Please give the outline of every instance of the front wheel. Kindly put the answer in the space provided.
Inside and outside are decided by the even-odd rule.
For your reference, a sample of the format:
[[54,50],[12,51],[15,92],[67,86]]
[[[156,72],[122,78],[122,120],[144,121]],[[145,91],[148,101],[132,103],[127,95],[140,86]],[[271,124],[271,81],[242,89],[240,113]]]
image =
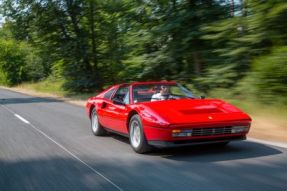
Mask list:
[[131,117],[129,124],[129,137],[131,146],[135,152],[143,154],[141,153],[144,153],[150,151],[151,149],[150,145],[148,145],[147,141],[144,134],[142,124],[139,115],[135,115]]
[[91,127],[92,133],[96,136],[102,136],[106,134],[106,130],[103,128],[99,122],[98,116],[95,107],[92,111],[91,116]]

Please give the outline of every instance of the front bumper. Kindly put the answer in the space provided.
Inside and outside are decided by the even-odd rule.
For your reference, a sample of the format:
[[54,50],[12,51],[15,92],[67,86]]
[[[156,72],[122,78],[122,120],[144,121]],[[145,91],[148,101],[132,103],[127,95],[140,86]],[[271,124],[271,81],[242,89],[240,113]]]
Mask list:
[[167,141],[156,141],[158,140],[148,141],[149,146],[150,145],[158,148],[171,147],[180,147],[185,146],[198,145],[209,144],[227,142],[234,141],[238,141],[245,140],[246,138],[246,136],[237,136],[230,138],[231,137],[226,138],[222,138],[204,139],[195,139],[185,140]]
[[[166,127],[160,127],[144,126],[144,132],[147,140],[150,145],[159,146],[159,147],[164,146],[164,147],[168,146],[175,146],[203,144],[210,143],[223,142],[227,142],[237,140],[242,140],[246,139],[246,134],[248,133],[250,126],[250,121],[233,121],[231,122],[221,122],[210,124],[203,124],[181,125],[174,125]],[[192,130],[195,134],[188,136],[179,137],[175,137],[173,132],[180,130],[187,131]],[[230,127],[234,127],[244,126],[248,127],[245,132],[231,132]],[[208,133],[206,134],[198,134],[198,129],[202,129],[202,133]],[[224,131],[229,128],[228,132]],[[209,133],[208,132],[213,132],[213,134]],[[221,131],[220,129],[225,129]]]

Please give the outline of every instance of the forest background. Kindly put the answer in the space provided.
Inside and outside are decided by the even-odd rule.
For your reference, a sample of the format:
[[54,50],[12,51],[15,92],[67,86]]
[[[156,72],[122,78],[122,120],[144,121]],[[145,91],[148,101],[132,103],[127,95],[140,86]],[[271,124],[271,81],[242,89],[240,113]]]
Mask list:
[[275,116],[277,121],[283,119],[286,129],[287,100],[287,0],[282,0],[0,0],[0,86],[15,86],[68,96],[77,96],[85,99],[108,86],[117,83],[137,81],[168,80],[174,80],[185,85],[197,94],[225,99],[252,113],[261,113],[266,116]]

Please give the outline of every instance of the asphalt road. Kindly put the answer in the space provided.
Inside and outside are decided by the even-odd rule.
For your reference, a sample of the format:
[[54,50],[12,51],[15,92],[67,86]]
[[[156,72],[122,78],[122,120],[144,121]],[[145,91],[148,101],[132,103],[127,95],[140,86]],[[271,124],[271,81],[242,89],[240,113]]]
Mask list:
[[54,190],[66,191],[79,190],[95,190],[99,191],[120,190],[130,191],[141,190],[162,190],[167,191],[171,190],[234,191],[248,190],[257,191],[282,191],[287,189],[287,149],[247,141],[235,142],[224,148],[219,148],[203,146],[161,150],[145,155],[136,154],[131,148],[127,139],[114,135],[103,137],[94,137],[89,128],[89,121],[83,108],[52,99],[38,98],[0,89],[0,191],[17,190],[21,191],[28,190],[45,190],[49,191]]

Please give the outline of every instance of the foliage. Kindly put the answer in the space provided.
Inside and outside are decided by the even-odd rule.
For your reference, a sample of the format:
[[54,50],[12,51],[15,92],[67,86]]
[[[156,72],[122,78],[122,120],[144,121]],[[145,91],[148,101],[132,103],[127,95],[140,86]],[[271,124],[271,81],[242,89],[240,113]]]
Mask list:
[[[143,79],[183,79],[186,81],[192,81],[192,78],[200,76],[203,72],[203,68],[210,64],[206,59],[207,57],[211,60],[215,56],[209,49],[203,40],[199,37],[204,34],[201,30],[202,25],[211,23],[215,20],[223,18],[227,13],[224,5],[220,5],[218,1],[206,1],[203,3],[200,1],[150,1],[144,5],[139,5],[134,14],[138,17],[141,22],[132,22],[133,29],[128,32],[127,41],[131,51],[125,62],[128,68],[132,71],[136,72],[134,78]],[[139,13],[138,9],[142,10]]]
[[[229,80],[229,91],[233,92],[233,96],[250,97],[263,101],[276,102],[284,100],[286,96],[286,49],[283,47],[287,45],[287,38],[286,34],[287,25],[285,21],[287,14],[287,2],[283,0],[263,1],[258,1],[253,0],[244,2],[244,7],[238,16],[225,19],[220,22],[202,28],[207,34],[201,37],[217,47],[214,51],[219,53],[219,57],[225,62],[220,63],[218,67],[222,69],[231,67],[234,69],[222,75],[223,78],[219,84],[222,86]],[[206,75],[200,80],[207,84],[211,82],[210,76],[215,76],[221,69],[210,71],[208,68]],[[212,86],[208,89],[212,92]],[[214,78],[214,82],[219,81]]]
[[286,69],[287,23],[287,0],[264,0],[260,1],[252,0],[245,1],[209,0],[204,1],[198,0],[104,0],[60,0],[56,1],[48,0],[2,0],[1,9],[6,18],[5,24],[0,28],[1,64],[0,75],[1,83],[10,84],[20,83],[24,81],[58,82],[67,92],[92,92],[111,84],[129,81],[150,80],[176,80],[186,84],[192,84],[192,87],[210,95],[214,92],[226,91],[230,97],[235,96],[239,98],[253,97],[258,100],[272,102],[276,96],[286,97]]
[[236,88],[234,92],[246,92],[245,95],[247,95],[254,99],[255,97],[259,101],[273,103],[279,102],[287,104],[287,85],[286,87],[287,79],[287,64],[286,66],[287,58],[287,47],[285,46],[283,47],[275,47],[270,54],[262,56],[263,57],[256,58],[252,64],[252,69],[250,73],[242,80]]
[[14,85],[20,83],[24,81],[36,81],[42,78],[44,73],[44,69],[42,65],[42,60],[35,49],[25,41],[18,41],[14,39],[11,30],[11,23],[8,22],[1,28],[0,33],[0,84],[9,85]]
[[5,41],[1,40],[0,43],[0,51],[1,49],[0,56],[0,84],[9,85],[13,85],[18,83],[27,79],[27,75],[25,65],[25,45],[23,44],[18,45],[15,41],[11,40],[7,40]]

